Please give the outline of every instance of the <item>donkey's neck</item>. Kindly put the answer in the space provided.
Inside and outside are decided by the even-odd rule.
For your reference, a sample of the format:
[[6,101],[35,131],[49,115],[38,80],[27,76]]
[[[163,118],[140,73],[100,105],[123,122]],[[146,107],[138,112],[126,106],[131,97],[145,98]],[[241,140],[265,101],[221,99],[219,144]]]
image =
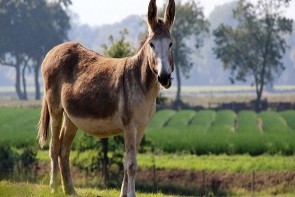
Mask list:
[[147,49],[146,44],[144,44],[137,54],[127,59],[130,59],[128,60],[127,60],[132,68],[133,72],[134,79],[136,80],[137,85],[146,96],[150,97],[156,97],[158,94],[160,87],[159,89],[159,84],[156,76],[152,71],[149,64],[147,53]]

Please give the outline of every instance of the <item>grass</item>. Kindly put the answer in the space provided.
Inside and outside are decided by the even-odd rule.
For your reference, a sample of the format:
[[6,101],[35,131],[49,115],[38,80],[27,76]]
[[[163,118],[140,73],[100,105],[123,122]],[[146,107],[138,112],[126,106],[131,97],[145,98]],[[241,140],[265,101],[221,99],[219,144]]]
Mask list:
[[262,172],[279,171],[293,171],[295,168],[295,156],[289,156],[289,157],[278,155],[263,155],[254,157],[249,155],[203,155],[199,156],[193,155],[166,154],[162,155],[142,154],[138,154],[138,164],[140,168],[151,168],[154,164],[157,168],[164,169],[173,169],[196,170],[200,171],[202,170],[216,172],[247,172],[258,171]]
[[241,111],[238,115],[238,128],[237,132],[244,133],[251,133],[253,134],[261,132],[257,124],[258,118],[257,114],[255,112],[246,110],[245,111]]
[[203,129],[205,131],[207,131],[211,126],[215,120],[216,114],[216,112],[211,110],[203,110],[201,111],[200,111],[191,119],[190,126],[194,126]]
[[235,125],[236,115],[233,111],[229,110],[221,110],[216,113],[216,117],[212,127],[208,130],[211,132],[227,132],[227,131],[231,132],[235,132]]
[[[48,185],[44,185],[25,183],[18,183],[6,181],[0,181],[0,195],[3,197],[11,197],[28,196],[35,197],[33,196],[52,197],[64,197],[69,196],[64,194],[60,188],[58,192],[54,194],[50,194],[50,189]],[[77,192],[80,196],[87,197],[102,197],[119,196],[120,192],[119,190],[112,189],[100,190],[102,189],[77,188]],[[165,195],[160,193],[156,194],[140,193],[138,191],[137,196],[142,197],[157,197],[168,196],[172,197],[172,195]]]
[[[63,193],[60,188],[58,192],[52,195],[50,192],[49,186],[45,185],[34,184],[26,183],[20,183],[5,181],[0,181],[0,189],[1,193],[0,193],[2,197],[11,197],[28,196],[33,197],[37,196],[48,197],[65,197],[69,196]],[[281,188],[271,188],[259,192],[255,192],[251,193],[249,191],[241,189],[237,189],[233,188],[229,195],[236,196],[295,196],[291,191],[282,191]],[[119,196],[120,192],[119,190],[111,189],[102,190],[100,189],[78,188],[77,187],[77,191],[80,196],[87,197],[108,197]],[[137,197],[172,197],[175,195],[168,195],[160,193],[154,194],[137,192]]]
[[[230,110],[222,110],[217,112],[209,110],[195,111],[189,110],[185,110],[177,112],[173,110],[163,110],[156,113],[149,128],[146,131],[146,135],[152,143],[153,148],[158,148],[170,153],[179,152],[183,152],[199,154],[246,154],[257,155],[266,153],[273,154],[283,154],[290,155],[295,153],[295,111],[291,110],[280,112],[265,111],[258,114],[252,111],[241,111],[238,115]],[[0,108],[0,143],[18,148],[33,146],[37,147],[37,130],[35,127],[39,120],[40,112],[40,108]],[[79,132],[75,138],[73,148],[75,148],[82,132]],[[258,119],[262,122],[260,130],[257,124]]]
[[169,120],[176,112],[177,111],[171,110],[162,110],[158,112],[157,112],[154,117],[152,122],[150,123],[149,127],[155,129],[161,128],[165,126]]
[[293,110],[286,110],[288,111],[284,111],[280,113],[281,117],[283,117],[284,118],[286,122],[289,127],[294,133],[295,129],[295,111]]
[[259,114],[259,117],[262,119],[263,123],[263,130],[266,132],[278,133],[280,134],[284,132],[289,132],[292,130],[288,127],[287,123],[284,118],[279,115],[281,114],[271,111],[264,111]]
[[22,147],[37,144],[36,138],[37,134],[36,126],[39,120],[40,109],[38,108],[33,109],[29,108],[18,108],[14,109],[8,108],[0,108],[0,143],[7,144],[11,146]]
[[[138,162],[138,167],[142,169],[151,167],[155,165],[157,168],[164,169],[171,169],[194,170],[200,170],[220,172],[224,171],[231,172],[246,172],[259,171],[263,172],[274,171],[293,171],[295,168],[295,156],[272,155],[266,154],[257,156],[243,155],[198,155],[176,154],[156,154],[151,153],[147,154],[138,154],[137,158]],[[37,156],[38,161],[46,161],[50,162],[48,154],[48,151],[38,151]],[[80,153],[79,159],[83,160],[87,160],[88,152]],[[77,154],[76,150],[71,152],[70,160],[72,161]]]
[[195,116],[196,112],[197,111],[191,110],[183,110],[174,114],[169,120],[166,126],[168,127],[177,128],[182,128],[188,126],[193,116]]

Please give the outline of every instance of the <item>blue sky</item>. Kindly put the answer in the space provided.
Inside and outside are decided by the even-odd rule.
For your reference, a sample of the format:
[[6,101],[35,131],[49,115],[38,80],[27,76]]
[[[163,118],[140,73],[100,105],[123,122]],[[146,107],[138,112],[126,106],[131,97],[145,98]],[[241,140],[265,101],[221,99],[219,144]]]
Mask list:
[[[145,15],[147,11],[149,0],[72,0],[73,4],[69,8],[79,15],[80,21],[81,23],[85,23],[94,26],[106,24],[111,24],[120,21],[126,17],[133,14],[140,15]],[[231,1],[233,0],[201,0],[199,1],[204,10],[205,15],[208,16],[213,9],[217,6]],[[295,14],[295,1],[293,0],[292,1],[289,8],[287,12],[287,16],[294,18]],[[160,6],[164,4],[167,0],[157,0],[157,5]]]

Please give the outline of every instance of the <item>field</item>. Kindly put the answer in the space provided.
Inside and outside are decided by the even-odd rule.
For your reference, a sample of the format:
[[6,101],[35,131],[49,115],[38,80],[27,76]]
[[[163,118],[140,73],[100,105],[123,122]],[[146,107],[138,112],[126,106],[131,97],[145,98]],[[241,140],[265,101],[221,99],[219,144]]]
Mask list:
[[[295,124],[293,120],[295,119],[295,111],[291,110],[280,112],[264,111],[258,114],[252,111],[242,111],[238,114],[228,110],[215,111],[207,110],[198,111],[188,110],[177,111],[169,110],[164,110],[157,112],[146,132],[146,137],[151,141],[153,149],[160,149],[167,153],[182,152],[193,153],[198,155],[207,154],[248,154],[252,155],[273,154],[293,155],[295,152]],[[0,144],[4,144],[20,148],[27,146],[36,146],[37,142],[36,138],[37,134],[36,126],[39,120],[40,108],[0,108]],[[73,147],[75,146],[82,132],[78,132],[78,136],[75,139]]]
[[[0,181],[0,193],[1,197],[12,197],[27,196],[58,197],[64,197],[69,196],[64,194],[61,190],[61,187],[60,190],[55,194],[51,194],[48,185],[41,185],[25,183],[16,183],[5,181]],[[119,190],[109,189],[111,190],[89,189],[79,189],[78,187],[77,191],[80,196],[87,197],[102,197],[119,196],[120,192]],[[162,196],[172,197],[172,195],[166,195],[159,193],[157,194],[139,193],[138,194],[139,197],[164,197]]]
[[[146,132],[146,138],[151,144],[150,152],[138,154],[138,161],[139,170],[138,177],[138,191],[161,191],[166,194],[191,195],[202,192],[202,188],[210,188],[209,192],[213,191],[216,180],[220,187],[218,191],[225,195],[274,195],[279,194],[288,195],[293,192],[295,161],[294,153],[295,147],[295,122],[295,111],[291,110],[281,112],[265,111],[258,114],[252,111],[242,111],[237,114],[230,110],[222,110],[218,111],[208,110],[195,111],[191,110],[176,111],[172,110],[162,110],[157,112]],[[36,106],[4,107],[0,108],[0,145],[8,145],[20,153],[24,147],[38,147],[36,138],[37,134],[36,126],[39,120],[40,108],[37,104]],[[24,183],[15,183],[3,181],[0,184],[0,193],[4,192],[9,196],[19,196],[19,192],[27,194],[26,196],[39,196],[35,193],[49,193],[49,186]],[[49,159],[48,150],[38,151],[37,158],[39,167],[37,183],[48,184]],[[77,191],[84,196],[118,196],[119,190],[83,189]],[[75,185],[85,187],[84,176],[93,179],[91,175],[86,176],[76,168],[73,169]],[[75,139],[70,160],[77,155],[76,147],[82,132],[78,132],[78,135]],[[95,154],[87,151],[79,154],[79,159],[87,159],[90,154]],[[255,173],[255,189],[250,194],[252,177]],[[163,194],[148,194],[142,193],[138,196],[166,196]],[[199,178],[205,176],[206,184]],[[64,196],[61,192],[53,196]]]
[[252,111],[242,111],[237,114],[230,110],[222,110],[218,111],[204,110],[200,111],[184,110],[178,112],[171,110],[162,110],[157,113],[151,123],[145,135],[154,143],[154,147],[160,148],[166,152],[177,152],[186,151],[190,153],[201,154],[248,154],[252,155],[271,154],[276,154],[293,155],[295,152],[295,131],[294,127],[295,111],[291,110],[280,112],[264,111],[258,114]]

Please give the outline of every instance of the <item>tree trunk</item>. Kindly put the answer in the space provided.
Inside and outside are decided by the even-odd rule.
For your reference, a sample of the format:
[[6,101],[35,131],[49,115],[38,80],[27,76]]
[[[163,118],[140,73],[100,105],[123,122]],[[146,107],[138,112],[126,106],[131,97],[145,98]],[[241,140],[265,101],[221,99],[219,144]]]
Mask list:
[[28,100],[27,94],[26,83],[25,73],[27,65],[27,62],[25,62],[22,70],[22,78],[23,92],[23,100]]
[[181,81],[180,70],[178,66],[175,66],[176,70],[175,68],[176,74],[177,86],[176,101],[177,102],[181,100]]
[[16,81],[15,86],[17,95],[20,100],[24,100],[23,95],[21,88],[21,73],[20,66],[20,62],[18,57],[16,57],[16,63],[15,67],[16,71]]
[[40,65],[40,61],[37,61],[36,65],[34,67],[34,75],[35,91],[35,100],[40,100],[41,96],[40,90],[39,75]]
[[102,170],[102,174],[104,182],[104,183],[107,187],[109,181],[108,180],[108,155],[107,157],[108,151],[108,138],[103,138],[101,139],[103,152]]

